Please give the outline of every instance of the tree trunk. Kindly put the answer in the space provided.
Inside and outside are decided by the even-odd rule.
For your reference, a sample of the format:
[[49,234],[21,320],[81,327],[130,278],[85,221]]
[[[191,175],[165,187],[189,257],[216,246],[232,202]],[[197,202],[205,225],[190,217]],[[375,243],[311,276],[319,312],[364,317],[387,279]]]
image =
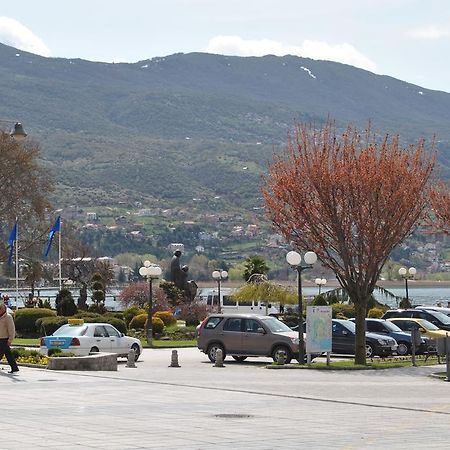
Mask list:
[[355,347],[355,364],[366,365],[366,345],[365,326],[365,322],[367,307],[367,297],[363,299],[359,298],[353,300],[355,305],[355,322],[356,326]]

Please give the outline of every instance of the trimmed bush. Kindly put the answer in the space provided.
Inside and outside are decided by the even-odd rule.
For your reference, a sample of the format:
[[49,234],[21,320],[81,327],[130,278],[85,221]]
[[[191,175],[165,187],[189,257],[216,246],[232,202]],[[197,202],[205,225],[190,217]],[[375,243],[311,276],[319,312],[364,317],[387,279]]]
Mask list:
[[153,335],[162,333],[164,329],[164,322],[158,317],[154,317],[153,315],[152,320],[152,329]]
[[48,349],[47,355],[48,357],[55,356],[57,354],[61,354],[63,353],[61,349],[59,348],[50,348],[52,349]]
[[369,310],[368,313],[367,317],[370,318],[380,318],[382,317],[384,313],[383,309],[379,308],[373,308]]
[[74,317],[77,318],[84,318],[82,319],[91,318],[97,318],[97,319],[102,317],[102,315],[94,312],[83,311],[85,312],[80,312],[75,315]]
[[134,317],[140,314],[145,314],[145,310],[144,310],[137,306],[133,305],[126,309],[123,313],[123,317],[125,321],[129,327],[130,323]]
[[85,323],[107,323],[115,327],[118,331],[123,333],[126,334],[127,332],[127,328],[126,323],[122,320],[118,319],[114,317],[106,316],[99,316],[101,317],[89,318],[84,318]]
[[16,329],[18,333],[32,333],[36,332],[36,320],[45,317],[55,317],[56,313],[52,310],[43,308],[20,308],[15,313],[14,318]]
[[312,303],[313,306],[327,306],[328,304],[327,300],[326,299],[323,295],[316,295]]
[[61,326],[68,323],[68,319],[65,317],[58,316],[56,317],[47,317],[41,318],[36,320],[36,331],[38,331],[41,336],[47,336],[52,334]]
[[178,322],[177,321],[176,319],[170,311],[159,311],[155,313],[154,313],[153,317],[157,317],[161,319],[163,322],[165,326],[169,326],[174,325]]
[[332,304],[332,317],[338,319],[348,319],[354,317],[355,317],[355,309],[353,304],[335,303],[336,304]]
[[144,313],[143,314],[139,314],[133,317],[129,324],[129,328],[137,330],[141,330],[145,329],[145,324],[147,319],[147,315],[148,314]]
[[103,303],[98,303],[100,304],[91,304],[88,308],[88,312],[100,314],[104,314],[107,313],[107,310]]
[[[130,329],[141,330],[145,330],[147,322],[147,314],[141,314],[136,316],[131,320],[130,325]],[[152,326],[153,334],[158,334],[163,332],[164,328],[164,323],[159,317],[153,316],[152,319]]]
[[58,316],[72,316],[77,313],[77,307],[73,299],[72,294],[68,289],[64,288],[58,292],[55,302]]

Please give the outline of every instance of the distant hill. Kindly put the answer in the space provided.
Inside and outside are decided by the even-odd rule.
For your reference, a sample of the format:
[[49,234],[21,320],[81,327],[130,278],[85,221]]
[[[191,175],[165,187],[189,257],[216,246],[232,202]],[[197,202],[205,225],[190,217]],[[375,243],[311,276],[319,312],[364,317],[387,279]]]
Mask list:
[[119,201],[138,200],[149,206],[192,206],[194,202],[203,202],[203,207],[222,210],[254,207],[259,205],[260,174],[264,172],[273,152],[281,149],[296,120],[319,123],[331,116],[340,126],[350,122],[363,127],[371,119],[375,129],[400,133],[405,141],[437,135],[444,174],[448,173],[450,140],[450,94],[426,89],[385,76],[380,76],[351,66],[290,56],[234,57],[197,53],[172,55],[130,64],[115,64],[91,62],[78,59],[44,58],[0,44],[0,117],[20,119],[30,136],[41,143],[45,162],[58,180],[57,204],[111,204]]

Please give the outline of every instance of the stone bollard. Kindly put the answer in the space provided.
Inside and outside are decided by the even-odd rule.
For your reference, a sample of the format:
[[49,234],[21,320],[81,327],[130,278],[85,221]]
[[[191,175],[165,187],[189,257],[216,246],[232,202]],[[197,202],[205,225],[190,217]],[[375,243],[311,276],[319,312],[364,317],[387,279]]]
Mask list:
[[177,350],[172,350],[171,357],[171,363],[169,367],[181,367],[179,364],[178,359],[178,355]]
[[287,357],[286,353],[283,351],[281,351],[277,353],[277,359],[276,363],[279,365],[285,365]]
[[136,368],[135,361],[135,353],[134,349],[130,349],[128,353],[126,367],[129,368]]
[[223,353],[222,349],[217,349],[216,354],[214,367],[224,367],[223,360]]

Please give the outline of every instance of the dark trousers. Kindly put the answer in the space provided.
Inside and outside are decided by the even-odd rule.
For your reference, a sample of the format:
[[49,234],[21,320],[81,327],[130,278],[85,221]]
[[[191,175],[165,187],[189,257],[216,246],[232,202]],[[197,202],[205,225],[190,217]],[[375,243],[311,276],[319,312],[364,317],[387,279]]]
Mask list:
[[0,338],[0,361],[3,357],[4,354],[11,368],[12,371],[16,371],[19,370],[16,362],[14,357],[11,352],[11,350],[8,344],[8,339],[6,338]]

